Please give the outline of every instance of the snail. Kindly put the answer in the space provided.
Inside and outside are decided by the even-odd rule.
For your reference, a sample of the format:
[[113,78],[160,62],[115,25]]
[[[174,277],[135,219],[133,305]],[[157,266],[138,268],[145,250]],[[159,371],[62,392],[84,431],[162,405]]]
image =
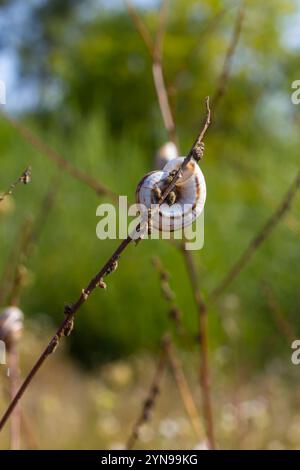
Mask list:
[[[172,232],[191,225],[202,212],[204,207],[206,196],[206,186],[204,176],[195,160],[192,159],[188,164],[177,181],[175,187],[168,195],[164,202],[160,205],[159,209],[153,211],[151,223],[153,228],[162,232]],[[145,175],[137,186],[136,193],[136,203],[146,207],[148,210],[158,204],[160,198],[176,172],[182,164],[184,157],[178,157],[171,160],[164,166],[162,170],[153,171]]]
[[18,307],[14,306],[10,306],[3,309],[0,314],[0,340],[3,340],[5,342],[8,349],[10,348],[12,344],[20,339],[22,333],[23,327],[23,320],[24,316],[22,311]]
[[178,157],[178,153],[176,145],[172,142],[167,142],[161,147],[159,149],[156,154],[155,159],[155,168],[159,170],[160,170],[170,161]]

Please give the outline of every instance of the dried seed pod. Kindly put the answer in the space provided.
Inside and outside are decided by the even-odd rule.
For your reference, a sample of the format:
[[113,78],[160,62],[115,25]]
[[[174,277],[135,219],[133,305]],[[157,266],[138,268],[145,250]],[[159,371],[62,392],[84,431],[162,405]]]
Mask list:
[[[183,171],[175,186],[168,197],[160,207],[158,211],[153,211],[152,218],[152,227],[157,230],[164,232],[172,232],[191,225],[198,216],[202,213],[206,198],[206,187],[204,175],[195,161],[191,160]],[[172,160],[164,166],[163,170],[158,171],[154,171],[145,175],[138,185],[136,192],[136,199],[137,203],[142,205],[149,209],[154,205],[159,203],[158,190],[162,194],[184,161],[184,157],[179,157]]]
[[13,344],[19,340],[22,334],[23,328],[23,323],[24,315],[22,311],[18,307],[12,306],[8,306],[1,311],[0,316],[0,340],[3,340],[6,344],[7,349],[13,346]]

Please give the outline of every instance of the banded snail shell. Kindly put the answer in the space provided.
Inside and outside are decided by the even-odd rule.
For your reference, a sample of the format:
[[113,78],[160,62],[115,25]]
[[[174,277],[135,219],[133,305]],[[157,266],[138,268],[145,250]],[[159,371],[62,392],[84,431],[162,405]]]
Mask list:
[[170,141],[161,146],[157,152],[155,158],[155,168],[159,170],[163,169],[164,166],[170,161],[178,157],[178,151],[176,145],[172,142]]
[[[167,231],[172,232],[191,225],[201,213],[203,210],[206,198],[206,187],[204,175],[195,161],[191,160],[176,184],[174,189],[160,207],[158,211],[153,211],[151,218],[153,228],[160,231]],[[161,171],[153,171],[144,176],[137,187],[136,194],[136,202],[151,210],[151,205],[157,204],[160,196],[168,184],[171,172],[178,170],[184,160],[184,157],[177,157],[168,162]]]

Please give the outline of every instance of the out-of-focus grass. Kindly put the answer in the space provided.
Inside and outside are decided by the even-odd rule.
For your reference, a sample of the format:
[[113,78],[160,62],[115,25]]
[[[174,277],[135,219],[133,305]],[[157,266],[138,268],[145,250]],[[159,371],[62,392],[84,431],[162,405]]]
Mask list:
[[[123,449],[132,427],[140,411],[154,373],[155,359],[147,354],[141,354],[108,364],[89,373],[84,372],[68,359],[63,348],[50,358],[30,387],[21,403],[22,411],[31,430],[29,442],[27,432],[22,431],[22,449],[27,448],[34,444],[41,449]],[[292,365],[288,356],[284,360],[276,358],[257,374],[247,371],[238,364],[234,365],[231,356],[235,352],[232,347],[217,349],[212,357],[214,414],[218,447],[224,449],[300,449],[300,392],[297,366]],[[187,418],[170,370],[164,376],[160,393],[150,421],[143,425],[137,448],[184,449],[197,448],[206,449],[205,439],[197,439]],[[48,331],[27,322],[26,334],[21,343],[22,373],[26,373],[43,346],[48,336]],[[197,359],[195,355],[180,355],[198,408],[201,413],[200,391],[197,379]],[[7,402],[6,391],[7,382],[5,367],[1,367],[1,378],[0,405],[1,411]],[[8,448],[9,430],[8,425],[1,439],[1,449]],[[231,366],[228,374],[228,360]]]

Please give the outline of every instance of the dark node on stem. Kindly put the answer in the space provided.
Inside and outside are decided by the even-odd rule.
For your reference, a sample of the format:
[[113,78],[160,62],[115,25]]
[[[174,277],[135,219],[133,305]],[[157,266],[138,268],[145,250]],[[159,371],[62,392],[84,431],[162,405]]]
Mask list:
[[65,305],[64,309],[64,313],[65,315],[69,315],[73,314],[73,307],[71,305],[67,304],[68,305]]
[[177,308],[179,307],[173,306],[170,310],[169,312],[170,318],[176,321],[178,321],[180,319],[181,315],[181,313],[179,309]]
[[20,180],[23,184],[27,184],[30,183],[31,179],[31,167],[28,167],[21,176],[20,179]]

